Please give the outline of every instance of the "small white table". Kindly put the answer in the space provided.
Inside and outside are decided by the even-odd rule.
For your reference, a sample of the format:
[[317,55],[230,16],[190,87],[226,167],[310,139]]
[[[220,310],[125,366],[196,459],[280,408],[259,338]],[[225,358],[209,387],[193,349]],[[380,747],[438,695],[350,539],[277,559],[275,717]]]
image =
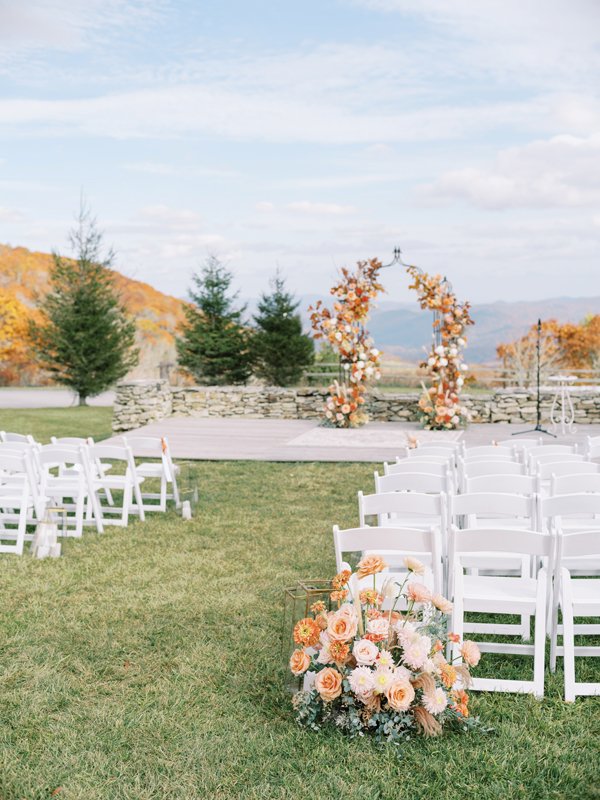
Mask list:
[[559,425],[563,435],[567,433],[573,433],[574,411],[570,390],[572,385],[578,378],[572,375],[553,375],[548,378],[549,382],[555,383],[556,389],[551,408],[550,417],[555,434]]

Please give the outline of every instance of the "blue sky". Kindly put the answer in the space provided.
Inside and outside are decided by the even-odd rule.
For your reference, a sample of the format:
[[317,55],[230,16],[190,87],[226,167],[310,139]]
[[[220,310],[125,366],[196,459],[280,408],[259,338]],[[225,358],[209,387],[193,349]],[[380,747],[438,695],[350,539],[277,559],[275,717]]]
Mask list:
[[[67,252],[67,235],[83,189],[123,272],[183,297],[192,272],[210,252],[228,262],[243,296],[257,296],[278,265],[294,292],[326,293],[339,266],[376,255],[385,260],[399,244],[407,260],[450,277],[460,296],[477,302],[600,294],[600,2],[587,0],[237,0],[184,2],[180,0],[0,0],[0,243]],[[411,300],[405,275],[388,272],[385,280],[390,300]]]

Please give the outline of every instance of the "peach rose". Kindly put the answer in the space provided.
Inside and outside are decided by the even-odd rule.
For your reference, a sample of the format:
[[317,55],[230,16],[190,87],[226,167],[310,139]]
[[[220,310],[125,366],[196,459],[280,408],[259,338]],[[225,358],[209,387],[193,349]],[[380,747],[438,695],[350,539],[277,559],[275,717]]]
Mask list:
[[440,611],[445,614],[450,614],[453,609],[453,604],[443,596],[438,594],[434,594],[431,598],[432,604]]
[[354,638],[357,632],[358,622],[356,614],[352,606],[346,603],[336,612],[330,615],[328,621],[327,633],[332,640],[347,641]]
[[415,692],[408,680],[400,679],[395,679],[388,687],[385,693],[389,706],[396,711],[407,711],[415,697]]
[[309,655],[302,649],[295,649],[291,657],[289,664],[291,672],[297,676],[301,675],[307,670],[310,665],[311,660]]
[[327,667],[317,673],[315,680],[315,687],[324,702],[331,702],[341,695],[342,689],[342,675],[335,669]]
[[431,600],[431,594],[429,589],[424,584],[417,582],[410,582],[407,587],[407,597],[414,602],[419,603],[424,603]]
[[358,563],[357,576],[361,578],[376,574],[383,571],[389,565],[378,555],[375,554],[366,556]]
[[479,663],[481,655],[480,651],[476,643],[470,640],[464,640],[460,650],[462,657],[467,664],[474,667]]

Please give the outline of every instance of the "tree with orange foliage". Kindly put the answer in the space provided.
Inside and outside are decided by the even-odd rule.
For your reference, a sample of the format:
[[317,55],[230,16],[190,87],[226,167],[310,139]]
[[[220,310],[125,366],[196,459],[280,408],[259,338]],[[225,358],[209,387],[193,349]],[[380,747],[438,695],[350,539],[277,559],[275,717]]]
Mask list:
[[28,324],[30,316],[29,310],[18,300],[4,289],[0,289],[0,381],[7,383],[14,381],[21,370],[29,364],[29,347]]

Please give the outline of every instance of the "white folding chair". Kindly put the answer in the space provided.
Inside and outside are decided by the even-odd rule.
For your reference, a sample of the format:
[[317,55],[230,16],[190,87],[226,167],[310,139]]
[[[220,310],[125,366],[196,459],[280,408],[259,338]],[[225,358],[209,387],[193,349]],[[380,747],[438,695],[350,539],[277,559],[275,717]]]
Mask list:
[[554,444],[545,444],[528,449],[528,455],[534,457],[542,455],[544,456],[549,455],[564,455],[577,454],[578,450],[576,445]]
[[529,473],[534,475],[539,466],[550,463],[589,463],[587,457],[583,455],[574,453],[570,453],[566,454],[548,454],[533,456],[529,456]]
[[506,446],[511,447],[518,451],[524,451],[529,450],[534,447],[538,447],[543,445],[543,437],[533,438],[516,436],[513,438],[497,441],[498,446]]
[[563,532],[582,531],[588,529],[600,529],[600,494],[580,492],[576,493],[555,495],[541,499],[541,519],[550,533],[555,534],[559,527]]
[[[93,475],[92,480],[93,489],[98,501],[98,507],[105,523],[127,527],[130,513],[139,514],[141,522],[145,520],[144,506],[140,487],[144,479],[137,471],[133,455],[130,448],[126,445],[110,445],[96,444],[89,447],[89,458],[94,463],[118,462],[124,468],[124,472],[119,474],[115,472],[105,472],[101,475]],[[105,506],[100,503],[99,493],[108,489],[111,493],[114,503]],[[122,491],[122,503],[119,507],[114,500],[114,491]],[[116,518],[111,517],[116,514]]]
[[412,474],[416,473],[434,475],[444,479],[450,492],[454,486],[454,481],[453,472],[447,464],[439,463],[434,463],[419,461],[415,464],[412,460],[402,459],[391,463],[385,462],[383,466],[384,470],[384,475],[395,474]]
[[584,450],[587,455],[591,457],[590,454],[592,450],[597,451],[600,455],[600,436],[587,436],[586,438]]
[[600,466],[596,472],[574,473],[565,474],[561,475],[553,473],[551,477],[550,492],[551,496],[563,494],[586,493],[596,493],[600,494]]
[[[51,444],[55,445],[78,448],[81,447],[87,448],[95,444],[93,437],[59,437],[51,436]],[[113,465],[96,460],[91,462],[93,475],[99,477],[104,475],[111,470]],[[114,505],[110,489],[105,488],[104,493],[107,501],[110,506]]]
[[0,553],[11,553],[22,555],[25,541],[27,537],[26,530],[28,508],[30,504],[27,484],[24,480],[20,485],[0,485]]
[[[349,563],[343,556],[352,553],[381,553],[384,560],[392,555],[395,561],[399,561],[408,554],[418,556],[434,568],[426,571],[422,582],[435,592],[442,593],[441,559],[437,537],[432,529],[425,529],[386,527],[365,527],[341,530],[336,524],[333,529],[336,563],[338,571],[349,568]],[[398,569],[387,569],[373,578],[369,576],[360,582],[361,587],[381,589],[385,580],[391,577],[401,582],[408,574],[405,566]]]
[[600,459],[600,444],[595,444],[588,449],[587,454],[587,458],[591,460],[595,460]]
[[422,473],[416,471],[412,473],[396,473],[380,476],[376,470],[374,476],[376,493],[391,492],[419,492],[429,494],[439,494],[441,491],[447,493],[451,488],[451,479],[447,476],[441,476]]
[[0,482],[6,485],[19,486],[23,483],[27,483],[27,495],[29,504],[27,516],[28,523],[34,523],[42,519],[47,502],[40,491],[39,480],[39,471],[37,465],[37,457],[34,466],[34,447],[29,444],[15,443],[0,444]]
[[[579,578],[574,580],[566,565],[575,561],[594,561],[600,568],[600,527],[593,531],[566,534],[558,530],[557,566],[555,584],[555,597],[552,622],[550,668],[555,671],[557,656],[563,656],[564,670],[565,700],[571,702],[578,696],[600,695],[600,682],[584,682],[576,680],[575,663],[575,656],[600,656],[600,646],[575,646],[574,635],[592,635],[597,637],[600,633],[600,623],[587,623],[575,624],[575,618],[600,618],[600,581],[596,578]],[[558,607],[562,610],[562,626],[558,625]],[[563,645],[558,646],[558,636],[562,633]]]
[[427,456],[428,457],[436,457],[444,459],[450,462],[454,460],[457,449],[439,445],[428,444],[414,448],[405,448],[404,454],[406,458],[415,459]]
[[497,456],[508,456],[510,460],[514,460],[513,448],[505,445],[490,445],[467,447],[463,456],[467,461],[474,457],[485,456],[485,457],[490,456],[493,458]]
[[103,532],[102,516],[92,481],[92,473],[87,454],[84,448],[69,446],[46,445],[40,449],[38,456],[41,472],[40,492],[43,496],[51,499],[59,506],[65,509],[68,535],[82,537],[85,513],[87,507],[86,521],[94,523],[98,532]]
[[465,462],[461,459],[458,466],[458,486],[461,491],[465,491],[466,482],[469,478],[483,476],[520,475],[524,475],[526,472],[525,466],[521,463],[514,461],[483,460],[479,461]]
[[[180,498],[177,477],[179,469],[172,459],[167,437],[136,437],[123,437],[123,441],[130,447],[135,458],[152,458],[156,461],[144,461],[136,466],[136,471],[139,476],[160,481],[160,488],[159,492],[142,491],[145,511],[166,511],[168,500],[173,500],[177,509],[180,505]],[[158,503],[149,502],[154,500],[158,500]],[[171,484],[171,492],[167,491]]]
[[[546,624],[546,610],[548,602],[548,581],[546,569],[540,569],[534,577],[485,576],[464,574],[463,559],[478,552],[500,556],[517,553],[529,560],[548,559],[550,575],[553,568],[553,543],[550,537],[538,531],[515,530],[508,528],[484,528],[457,530],[454,526],[451,530],[450,543],[454,568],[454,602],[452,618],[452,630],[462,638],[465,627],[465,614],[471,612],[501,615],[535,616],[534,644],[487,642],[477,642],[481,652],[534,655],[534,680],[512,680],[493,678],[475,678],[472,685],[475,690],[530,693],[543,698]],[[496,625],[496,633],[516,634],[513,626]],[[461,660],[460,647],[453,644],[454,659]]]
[[494,452],[470,454],[468,449],[465,454],[461,459],[462,462],[468,464],[480,462],[492,462],[515,463],[519,462],[518,454],[511,451],[506,448],[492,447],[488,449],[495,451]]

